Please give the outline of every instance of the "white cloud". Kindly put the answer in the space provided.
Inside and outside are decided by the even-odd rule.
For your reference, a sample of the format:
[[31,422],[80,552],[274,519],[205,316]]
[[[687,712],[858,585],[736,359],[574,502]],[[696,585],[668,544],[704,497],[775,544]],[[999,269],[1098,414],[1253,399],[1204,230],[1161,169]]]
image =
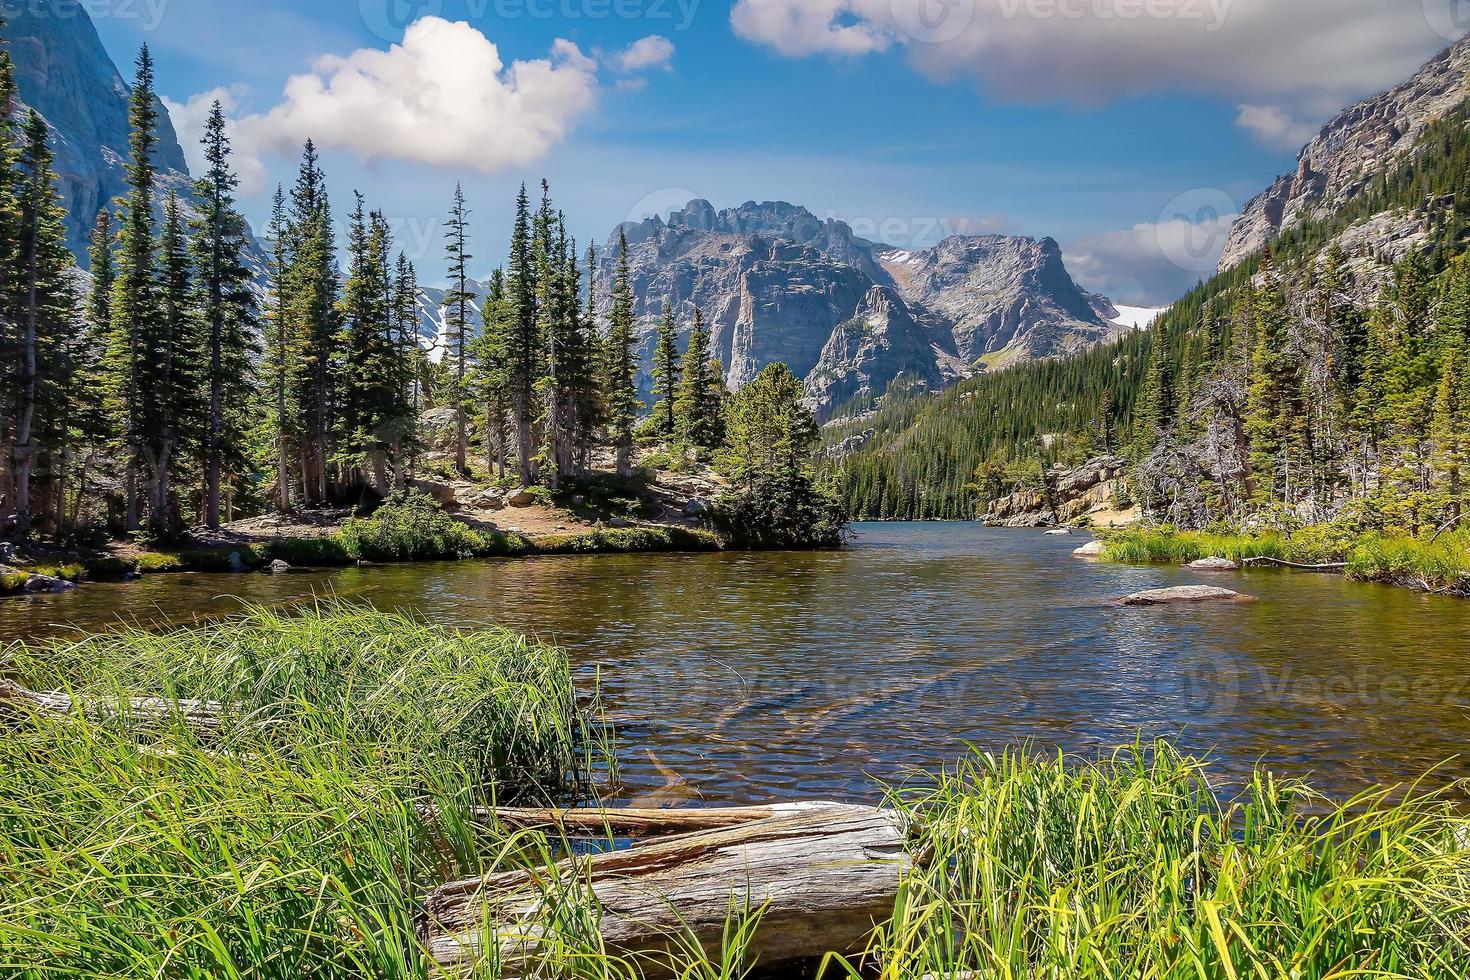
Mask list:
[[1309,99],[1327,94],[1338,98],[1380,89],[1407,76],[1446,42],[1430,23],[1420,2],[1386,3],[1381,0],[737,0],[730,18],[736,34],[789,56],[820,54],[857,56],[901,46],[913,66],[936,79],[973,78],[1001,97],[1018,102],[1064,101],[1087,104],[1130,95],[1184,90],[1235,97],[1244,102],[1279,102],[1287,96]]
[[1254,105],[1246,104],[1239,106],[1236,124],[1264,145],[1276,148],[1296,149],[1308,142],[1318,132],[1318,125],[1297,119],[1283,107],[1272,105]]
[[1107,295],[1116,302],[1156,308],[1173,303],[1198,282],[1214,272],[1236,215],[1205,212],[1193,220],[1180,216],[1127,229],[1082,236],[1064,247],[1065,262],[1075,279],[1087,289]]
[[881,19],[870,21],[864,18],[855,23],[842,21],[850,16],[863,17],[856,8],[864,5],[863,0],[738,0],[731,13],[731,22],[736,34],[747,39],[769,45],[783,55],[800,56],[821,52],[844,55],[860,55],[885,50],[892,42],[890,32],[883,27]]
[[[311,72],[288,79],[281,102],[267,111],[233,118],[231,128],[244,190],[250,194],[262,189],[249,180],[260,173],[259,154],[266,150],[292,156],[308,137],[324,148],[348,150],[366,161],[393,159],[489,172],[530,163],[566,138],[577,120],[594,105],[600,92],[596,63],[570,41],[557,39],[546,58],[504,64],[496,45],[471,25],[427,16],[408,27],[402,42],[384,50],[362,49],[346,56],[319,57]],[[196,139],[215,93],[207,93],[169,108],[185,140]],[[231,105],[238,106],[238,93],[231,91]]]
[[675,48],[673,44],[668,38],[658,35],[649,35],[632,43],[615,57],[614,66],[623,73],[632,73],[652,69],[670,70]]

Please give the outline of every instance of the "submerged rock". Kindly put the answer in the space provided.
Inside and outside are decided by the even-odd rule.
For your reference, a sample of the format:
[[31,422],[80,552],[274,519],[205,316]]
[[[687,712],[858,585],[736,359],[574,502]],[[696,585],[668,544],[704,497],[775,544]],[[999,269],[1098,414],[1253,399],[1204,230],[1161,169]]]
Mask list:
[[290,572],[292,569],[290,565],[283,560],[277,559],[270,564],[269,568],[270,574],[281,574]]
[[1070,536],[1073,532],[1067,528],[1057,528],[1045,532],[1046,535],[1051,536]]
[[1103,555],[1105,548],[1104,542],[1100,540],[1094,540],[1073,551],[1073,556],[1084,558],[1097,558]]
[[1195,570],[1206,571],[1239,571],[1241,566],[1236,562],[1220,557],[1209,557],[1190,563],[1188,567]]
[[1121,606],[1150,606],[1219,601],[1242,602],[1255,601],[1253,597],[1222,588],[1203,586],[1185,586],[1144,591],[1119,599]]

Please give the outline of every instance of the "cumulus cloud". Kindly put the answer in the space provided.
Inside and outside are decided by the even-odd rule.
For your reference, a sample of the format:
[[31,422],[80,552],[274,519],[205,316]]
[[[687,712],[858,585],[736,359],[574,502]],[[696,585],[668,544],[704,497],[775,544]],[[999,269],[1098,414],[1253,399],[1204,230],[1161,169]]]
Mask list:
[[1194,216],[1179,216],[1122,230],[1104,232],[1080,237],[1064,247],[1065,262],[1076,280],[1087,289],[1107,295],[1116,302],[1147,307],[1161,307],[1173,303],[1199,281],[1214,272],[1236,215],[1208,211]]
[[788,56],[823,54],[853,57],[900,46],[917,69],[938,79],[973,78],[1002,98],[1024,102],[1063,101],[1086,104],[1131,95],[1184,90],[1235,97],[1244,102],[1281,102],[1283,97],[1341,96],[1376,90],[1407,76],[1447,41],[1426,16],[1421,2],[1387,3],[1379,0],[926,0],[737,0],[730,18],[736,34]]
[[1238,106],[1236,125],[1250,133],[1260,143],[1274,148],[1295,149],[1308,142],[1315,134],[1318,128],[1315,124],[1298,119],[1282,107],[1273,105],[1246,105]]
[[[259,170],[260,151],[293,154],[308,137],[322,147],[351,151],[364,160],[397,159],[448,167],[464,167],[489,172],[533,162],[566,138],[576,121],[595,104],[599,91],[596,63],[570,41],[557,39],[546,58],[505,64],[496,45],[471,25],[427,16],[410,25],[401,42],[385,50],[363,49],[348,55],[319,57],[311,72],[289,78],[280,103],[267,111],[235,117],[231,128],[245,191],[252,194],[261,188],[244,183]],[[169,108],[185,140],[194,139],[214,93],[206,93]]]
[[[200,141],[215,102],[219,102],[227,117],[232,118],[240,113],[247,91],[244,86],[236,85],[215,89],[195,95],[181,103],[164,96],[162,100],[181,142],[191,173],[198,175],[204,173],[208,166],[203,147]],[[266,183],[265,170],[253,147],[242,145],[239,135],[232,133],[234,156],[233,162],[240,178],[242,188],[248,195],[258,193]]]
[[614,57],[614,66],[622,73],[631,73],[653,69],[670,70],[675,47],[668,38],[658,35],[649,35],[634,42]]

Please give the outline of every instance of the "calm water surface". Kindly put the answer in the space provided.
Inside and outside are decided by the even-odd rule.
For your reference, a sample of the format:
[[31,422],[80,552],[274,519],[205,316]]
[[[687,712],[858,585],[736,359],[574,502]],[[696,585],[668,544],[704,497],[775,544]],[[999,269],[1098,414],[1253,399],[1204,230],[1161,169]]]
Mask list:
[[[1215,577],[1172,568],[1133,568],[1080,562],[1070,555],[1083,539],[965,525],[863,525],[852,548],[832,554],[590,556],[365,569],[278,576],[158,576],[128,585],[89,584],[71,595],[0,601],[0,639],[13,640],[109,627],[122,618],[169,623],[235,610],[241,601],[271,603],[330,593],[468,628],[495,622],[566,646],[588,685],[599,676],[619,738],[628,798],[649,805],[876,795],[875,781],[901,781],[916,768],[942,766],[974,747],[991,750],[1019,743],[1092,755],[1142,735],[1168,736],[1238,776],[1260,760],[1283,772],[1310,773],[1322,787],[1340,793],[1414,777],[1437,765],[1436,781],[1470,775],[1470,763],[1456,757],[1470,749],[1470,603],[1321,576],[1270,571]],[[1194,582],[1223,584],[1260,597],[1256,604],[1124,610],[1107,601],[1139,589]]]

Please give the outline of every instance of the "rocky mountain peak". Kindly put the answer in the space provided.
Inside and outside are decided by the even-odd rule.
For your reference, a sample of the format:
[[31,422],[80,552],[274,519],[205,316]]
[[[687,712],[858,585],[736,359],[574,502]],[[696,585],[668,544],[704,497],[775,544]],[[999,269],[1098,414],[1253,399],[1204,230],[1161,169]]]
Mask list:
[[[6,5],[4,35],[14,63],[21,102],[41,113],[51,127],[63,203],[67,210],[67,244],[85,268],[88,244],[97,213],[126,191],[125,172],[129,136],[128,101],[132,92],[107,53],[84,6],[71,0],[30,0],[26,4]],[[154,160],[160,172],[160,193],[173,189],[186,196],[193,192],[184,153],[165,108],[158,102],[159,138]]]
[[1409,80],[1382,94],[1349,107],[1332,120],[1300,152],[1295,170],[1278,178],[1270,187],[1247,204],[1232,228],[1220,262],[1220,271],[1228,270],[1263,248],[1271,238],[1308,220],[1336,212],[1369,187],[1371,179],[1394,166],[1411,151],[1426,127],[1470,99],[1470,35],[1432,59]]

